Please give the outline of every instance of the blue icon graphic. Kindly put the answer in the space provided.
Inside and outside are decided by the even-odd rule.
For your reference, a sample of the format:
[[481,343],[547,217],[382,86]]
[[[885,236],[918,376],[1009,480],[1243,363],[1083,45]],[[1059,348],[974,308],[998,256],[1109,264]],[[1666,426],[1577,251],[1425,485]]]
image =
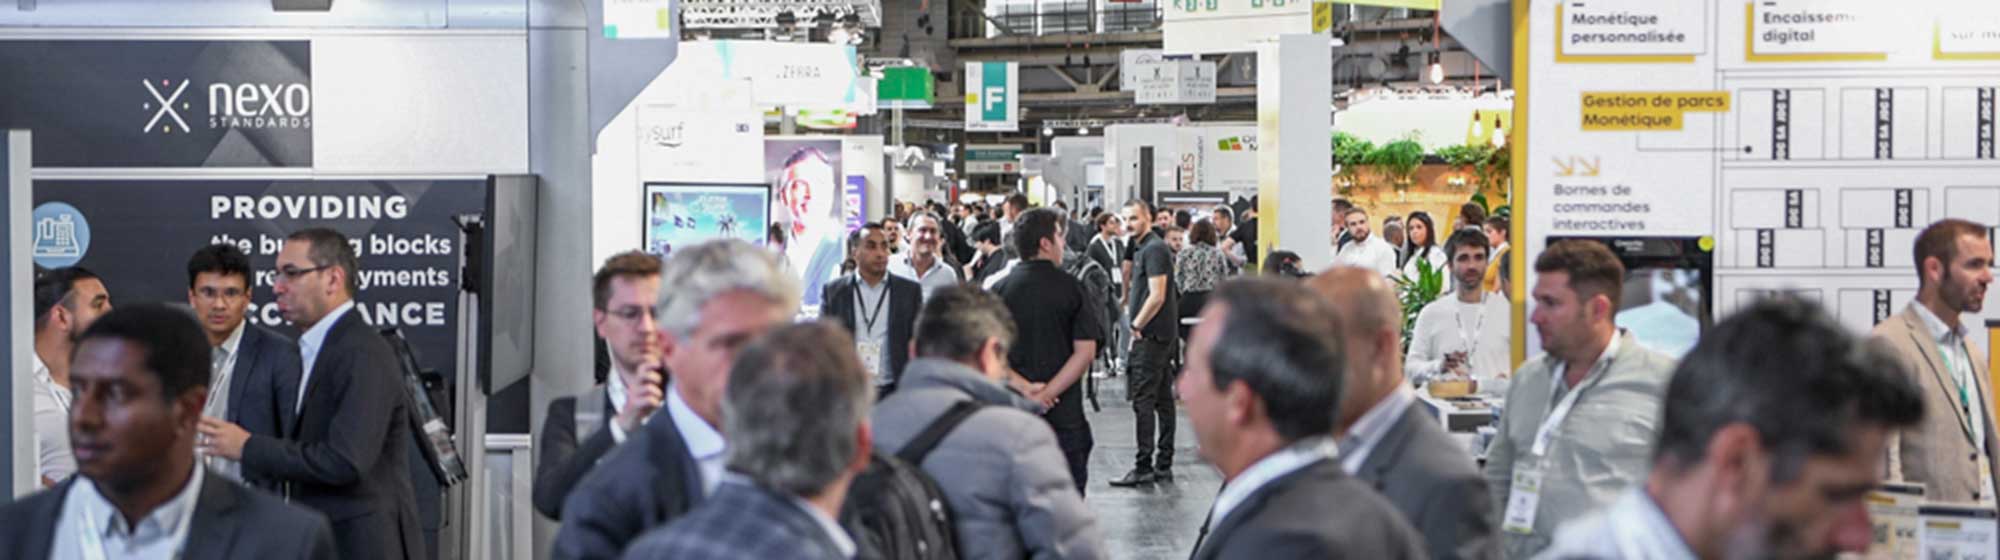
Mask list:
[[33,259],[37,265],[46,268],[54,268],[72,266],[82,260],[90,245],[90,230],[85,215],[72,206],[61,202],[49,202],[36,207],[33,212]]

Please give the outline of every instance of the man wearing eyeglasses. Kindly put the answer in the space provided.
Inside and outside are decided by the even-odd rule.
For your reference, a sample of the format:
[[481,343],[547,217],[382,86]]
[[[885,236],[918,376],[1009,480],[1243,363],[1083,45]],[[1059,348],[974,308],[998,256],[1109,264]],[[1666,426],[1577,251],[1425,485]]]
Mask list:
[[550,402],[541,433],[540,454],[534,480],[532,501],[536,510],[556,521],[562,519],[562,504],[570,492],[598,461],[633,433],[664,403],[664,383],[657,338],[659,331],[653,309],[658,297],[662,266],[660,258],[636,250],[612,256],[593,276],[594,326],[611,352],[611,371],[604,381],[582,394],[558,398]]
[[[249,324],[245,317],[251,298],[251,269],[247,255],[235,245],[220,243],[201,248],[190,257],[187,267],[189,281],[188,302],[199,321],[210,345],[211,397],[204,406],[203,417],[231,423],[254,435],[282,437],[281,425],[291,417],[290,401],[280,395],[297,395],[300,372],[300,357],[296,344],[269,328]],[[203,461],[216,473],[261,489],[278,490],[276,481],[256,476],[245,477],[239,462],[219,456],[202,456]]]
[[303,373],[297,395],[281,395],[279,408],[292,410],[295,420],[282,424],[283,438],[253,435],[227,422],[206,418],[201,421],[201,452],[241,462],[245,472],[282,481],[290,500],[325,514],[332,523],[339,558],[425,559],[409,466],[409,404],[395,353],[386,340],[365,323],[354,301],[358,291],[359,262],[346,236],[329,229],[311,227],[288,236],[278,257],[273,293],[282,316],[304,331],[299,340]]

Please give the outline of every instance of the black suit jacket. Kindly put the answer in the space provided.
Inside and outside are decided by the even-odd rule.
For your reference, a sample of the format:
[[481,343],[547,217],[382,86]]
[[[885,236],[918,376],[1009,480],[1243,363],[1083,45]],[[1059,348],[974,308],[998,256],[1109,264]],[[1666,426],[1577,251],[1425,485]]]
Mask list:
[[[301,369],[301,356],[296,343],[268,328],[245,324],[228,390],[226,419],[252,434],[275,438],[284,438],[287,426],[296,421],[292,405],[297,395]],[[258,488],[275,491],[279,488],[276,480],[245,472],[245,483]]]
[[288,439],[252,435],[243,452],[244,471],[284,482],[293,501],[325,514],[331,522],[340,555],[345,558],[420,559],[426,558],[407,457],[410,447],[409,404],[396,354],[379,334],[363,322],[358,310],[351,310],[339,316],[329,330],[310,373],[304,379],[306,390],[295,422],[287,427]]
[[[550,402],[541,434],[540,451],[533,483],[532,501],[536,510],[554,520],[561,521],[563,500],[584,477],[616,444],[608,425],[615,420],[615,409],[604,386],[600,385],[580,395],[560,397]],[[576,419],[577,401],[582,398],[601,399],[604,417],[597,429],[588,434],[579,435]]]
[[566,498],[562,508],[566,516],[556,536],[551,557],[557,560],[605,560],[619,558],[624,549],[651,529],[664,526],[688,513],[705,499],[700,469],[680,434],[672,414],[662,411],[654,414],[643,427],[610,452],[595,469],[591,469]]
[[[274,558],[328,560],[337,558],[330,528],[323,515],[284,503],[275,497],[253,491],[211,471],[206,473],[197,498],[183,558],[265,560]],[[85,480],[80,475],[0,508],[0,558],[47,559],[54,545],[54,533],[60,524],[62,508],[72,485]]]
[[[888,316],[888,345],[890,377],[899,381],[903,369],[909,360],[909,346],[917,317],[923,302],[921,285],[912,280],[891,274],[886,276],[888,283],[889,308],[882,313]],[[833,321],[853,333],[859,312],[855,294],[860,281],[857,275],[850,274],[828,283],[823,287],[821,319]]]
[[1252,493],[1202,538],[1192,556],[1194,560],[1251,559],[1425,559],[1421,538],[1384,498],[1368,488],[1365,484],[1343,472],[1339,462],[1325,458],[1272,481]]
[[1421,403],[1412,403],[1368,455],[1354,475],[1385,496],[1422,535],[1433,559],[1496,559],[1500,557],[1500,544],[1493,525],[1491,498],[1484,478],[1467,449],[1444,431]]

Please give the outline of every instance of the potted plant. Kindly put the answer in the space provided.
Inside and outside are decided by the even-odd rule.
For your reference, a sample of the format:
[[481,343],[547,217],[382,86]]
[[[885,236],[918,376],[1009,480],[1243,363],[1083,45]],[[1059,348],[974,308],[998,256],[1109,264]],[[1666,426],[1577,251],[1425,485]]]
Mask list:
[[[1471,186],[1476,190],[1483,188],[1487,183],[1484,166],[1486,161],[1492,157],[1493,148],[1484,145],[1462,144],[1438,149],[1436,155],[1457,174],[1449,181],[1452,186],[1458,187]],[[1467,173],[1474,176],[1471,182],[1467,182]]]
[[1333,159],[1338,168],[1335,182],[1341,193],[1345,194],[1358,184],[1363,166],[1369,164],[1369,156],[1375,149],[1372,143],[1366,140],[1344,132],[1335,132],[1332,137],[1333,149]]
[[1369,157],[1369,162],[1386,174],[1392,185],[1399,191],[1406,191],[1414,184],[1417,171],[1423,163],[1425,151],[1422,145],[1415,140],[1407,138],[1379,146]]
[[1424,307],[1441,297],[1444,291],[1445,271],[1440,268],[1436,268],[1426,259],[1415,259],[1417,276],[1413,278],[1395,277],[1394,281],[1397,295],[1404,315],[1402,325],[1402,352],[1407,353],[1417,317]]

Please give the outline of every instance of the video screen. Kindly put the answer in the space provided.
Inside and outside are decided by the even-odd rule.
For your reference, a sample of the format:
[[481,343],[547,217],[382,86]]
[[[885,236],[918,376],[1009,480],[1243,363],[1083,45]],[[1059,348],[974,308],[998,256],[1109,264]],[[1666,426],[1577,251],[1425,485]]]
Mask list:
[[648,251],[662,256],[669,255],[674,248],[720,238],[736,238],[759,245],[764,245],[769,222],[770,190],[763,185],[686,184],[649,184],[646,188],[644,248]]
[[1709,302],[1704,301],[1704,287],[1701,270],[1688,268],[1634,267],[1628,269],[1620,308],[1615,319],[1617,326],[1628,330],[1645,346],[1676,358],[1684,356],[1696,343],[1706,323],[1706,312]]

